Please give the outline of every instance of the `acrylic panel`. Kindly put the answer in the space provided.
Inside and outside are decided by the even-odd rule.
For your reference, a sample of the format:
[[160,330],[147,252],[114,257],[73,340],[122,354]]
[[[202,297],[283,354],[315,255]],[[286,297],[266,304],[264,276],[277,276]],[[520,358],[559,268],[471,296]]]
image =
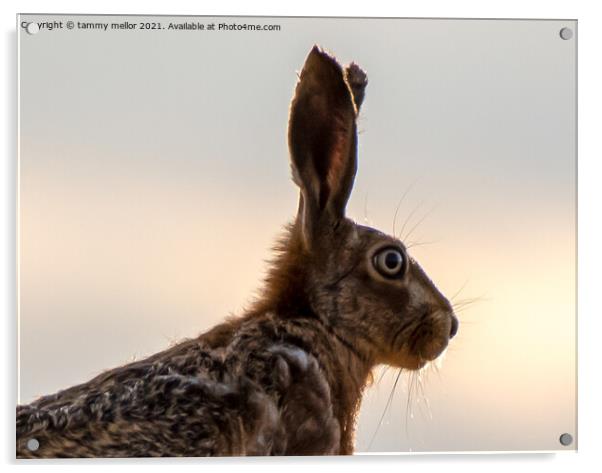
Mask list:
[[[18,456],[243,455],[471,451],[543,451],[577,449],[576,308],[576,20],[425,19],[38,15],[18,15],[19,66],[18,287],[18,403]],[[193,340],[229,318],[254,312],[248,324],[271,317],[279,326],[244,331],[236,321],[210,342]],[[280,269],[262,289],[286,222],[296,222]],[[189,339],[190,366],[173,366],[175,354],[156,362],[143,360]],[[37,399],[103,375],[105,380],[50,398]],[[310,337],[294,331],[317,326]],[[107,371],[136,362],[130,370]],[[352,178],[357,143],[357,174]]]

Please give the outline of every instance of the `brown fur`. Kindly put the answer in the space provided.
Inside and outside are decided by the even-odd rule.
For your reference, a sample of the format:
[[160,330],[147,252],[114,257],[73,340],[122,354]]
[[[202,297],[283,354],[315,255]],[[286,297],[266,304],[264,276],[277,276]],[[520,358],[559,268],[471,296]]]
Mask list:
[[[356,171],[356,119],[367,85],[365,74],[355,63],[344,69],[330,56],[314,47],[306,60],[291,106],[289,140],[293,178],[300,188],[299,213],[274,250],[275,255],[260,297],[242,317],[231,318],[202,335],[146,359],[108,371],[85,383],[17,408],[17,457],[277,455],[352,454],[355,422],[363,390],[375,364],[384,363],[415,370],[439,355],[458,326],[450,305],[407,252],[400,241],[347,219],[344,214]],[[403,255],[403,270],[393,277],[384,275],[375,260],[388,247]],[[35,437],[41,448],[30,452],[26,442]]]

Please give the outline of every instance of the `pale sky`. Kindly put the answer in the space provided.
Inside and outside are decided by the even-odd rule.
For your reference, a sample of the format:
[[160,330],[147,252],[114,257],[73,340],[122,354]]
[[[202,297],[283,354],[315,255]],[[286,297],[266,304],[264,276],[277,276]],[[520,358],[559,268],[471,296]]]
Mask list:
[[[347,214],[391,233],[396,204],[409,187],[397,219],[397,232],[407,217],[406,233],[419,223],[406,243],[426,242],[410,250],[446,295],[482,299],[460,313],[460,330],[439,366],[417,375],[402,374],[378,433],[374,435],[396,376],[392,369],[364,397],[357,436],[357,451],[560,450],[558,438],[564,431],[576,436],[575,253],[575,95],[576,39],[562,41],[558,32],[565,26],[577,31],[575,21],[409,20],[238,18],[224,21],[281,24],[280,32],[118,31],[52,30],[20,35],[20,402],[93,378],[100,371],[153,353],[182,338],[195,336],[220,322],[228,313],[239,313],[258,288],[275,236],[296,211],[297,190],[290,180],[286,136],[288,108],[298,71],[314,42],[335,53],[342,62],[356,61],[368,72],[369,84],[360,120],[359,170]],[[29,17],[25,20],[124,21],[124,17]],[[134,18],[129,21],[183,22],[185,18]],[[208,23],[215,19],[199,17],[193,20]]]

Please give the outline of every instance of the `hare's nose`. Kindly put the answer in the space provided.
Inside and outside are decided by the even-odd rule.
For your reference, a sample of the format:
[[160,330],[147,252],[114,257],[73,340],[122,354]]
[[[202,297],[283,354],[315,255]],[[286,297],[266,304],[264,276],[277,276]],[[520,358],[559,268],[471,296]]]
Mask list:
[[451,318],[450,338],[450,339],[454,337],[457,333],[459,327],[459,323],[457,318],[456,317],[452,315]]

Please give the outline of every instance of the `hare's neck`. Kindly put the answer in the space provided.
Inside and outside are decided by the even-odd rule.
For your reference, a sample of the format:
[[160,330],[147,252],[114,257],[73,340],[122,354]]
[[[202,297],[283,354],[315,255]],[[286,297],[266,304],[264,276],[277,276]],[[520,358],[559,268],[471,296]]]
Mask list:
[[320,361],[331,390],[333,410],[341,426],[341,454],[353,454],[354,435],[356,420],[360,405],[363,392],[374,364],[370,358],[356,347],[344,333],[340,333],[315,319],[312,324],[309,320],[304,323],[314,326],[305,333],[312,334],[312,352]]
[[342,379],[332,381],[331,385],[333,389],[333,396],[338,404],[339,420],[341,427],[341,454],[353,454],[355,435],[356,421],[360,406],[363,392],[374,364],[361,357],[359,353],[343,338],[337,336],[337,344],[341,346],[337,349],[340,368],[348,375]]

